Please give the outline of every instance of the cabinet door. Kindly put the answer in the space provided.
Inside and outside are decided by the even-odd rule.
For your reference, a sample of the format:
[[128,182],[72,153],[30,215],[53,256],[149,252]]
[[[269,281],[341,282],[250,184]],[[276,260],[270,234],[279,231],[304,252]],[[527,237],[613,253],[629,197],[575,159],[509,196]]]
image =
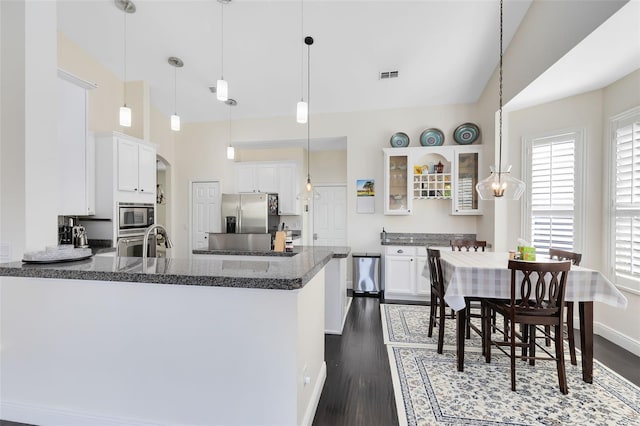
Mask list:
[[256,183],[256,166],[251,164],[250,165],[242,164],[237,164],[235,167],[235,172],[236,192],[240,193],[255,192],[257,188]]
[[409,149],[397,149],[393,150],[385,150],[385,160],[384,169],[385,175],[384,198],[384,214],[389,215],[408,215],[412,214],[412,205],[413,199],[412,195],[413,169],[409,159]]
[[124,139],[118,139],[118,165],[118,190],[123,191],[138,192],[138,143]]
[[156,150],[146,145],[139,145],[138,156],[138,188],[141,193],[146,193],[155,194],[156,186],[156,176],[157,172],[156,157]]
[[298,186],[297,167],[295,164],[288,164],[280,166],[278,174],[278,183],[279,213],[281,215],[299,215],[300,213],[298,208],[297,191]]
[[414,257],[410,256],[403,256],[385,255],[385,293],[401,294],[414,295],[415,265]]
[[430,295],[430,279],[422,275],[427,261],[427,256],[416,256],[415,260],[416,272],[415,270],[416,290],[416,295]]
[[259,165],[256,169],[256,188],[258,192],[271,193],[277,193],[278,189],[278,165]]
[[457,215],[477,215],[482,214],[479,207],[479,197],[475,187],[478,182],[479,176],[480,154],[479,149],[470,147],[468,148],[457,148],[454,160],[454,189],[452,209],[452,214]]

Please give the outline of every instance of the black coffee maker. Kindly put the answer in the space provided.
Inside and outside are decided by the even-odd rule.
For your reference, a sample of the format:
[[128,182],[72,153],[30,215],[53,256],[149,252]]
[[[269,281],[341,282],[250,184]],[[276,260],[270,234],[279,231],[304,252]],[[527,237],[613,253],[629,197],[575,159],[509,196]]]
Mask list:
[[226,216],[226,233],[236,233],[236,216]]
[[58,240],[60,245],[74,244],[73,232],[74,224],[74,218],[65,218],[63,225],[60,225],[58,229]]

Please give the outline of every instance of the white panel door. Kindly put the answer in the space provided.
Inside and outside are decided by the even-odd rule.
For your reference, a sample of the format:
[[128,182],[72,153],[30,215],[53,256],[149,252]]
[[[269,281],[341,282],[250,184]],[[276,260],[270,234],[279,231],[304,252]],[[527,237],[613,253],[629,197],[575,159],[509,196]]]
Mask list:
[[298,187],[297,182],[298,182],[297,167],[295,164],[282,164],[278,171],[278,189],[279,215],[300,215],[299,204],[297,198]]
[[341,185],[339,186],[316,186],[315,189],[321,196],[313,201],[314,207],[314,245],[325,246],[347,246],[346,219],[346,186]]
[[431,292],[430,281],[429,279],[423,276],[423,272],[426,264],[427,264],[427,256],[416,256],[415,259],[416,269],[415,273],[416,287],[416,294],[421,295],[430,295]]
[[278,187],[278,165],[261,165],[257,166],[256,173],[256,180],[257,188],[258,192],[271,193],[277,193],[279,188]]
[[192,250],[204,250],[208,249],[208,232],[220,232],[221,222],[221,218],[220,191],[218,182],[192,182]]
[[392,256],[388,255],[384,257],[385,265],[385,278],[384,289],[385,293],[412,295],[414,294],[415,268],[415,262],[414,257],[408,256]]

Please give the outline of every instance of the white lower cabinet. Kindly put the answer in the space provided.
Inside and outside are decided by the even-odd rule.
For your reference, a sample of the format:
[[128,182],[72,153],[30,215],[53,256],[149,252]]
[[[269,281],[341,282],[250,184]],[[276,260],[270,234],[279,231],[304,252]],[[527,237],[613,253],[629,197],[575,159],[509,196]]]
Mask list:
[[430,289],[429,280],[422,275],[426,261],[426,248],[422,247],[408,246],[385,246],[384,263],[384,271],[385,284],[384,295],[385,299],[408,300],[419,300],[424,301],[429,297]]

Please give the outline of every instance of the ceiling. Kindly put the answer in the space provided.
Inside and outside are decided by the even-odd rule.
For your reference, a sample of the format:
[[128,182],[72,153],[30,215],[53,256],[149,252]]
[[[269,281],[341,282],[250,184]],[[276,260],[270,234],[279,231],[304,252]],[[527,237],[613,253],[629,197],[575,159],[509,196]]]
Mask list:
[[[168,116],[174,113],[174,68],[166,62],[171,55],[184,60],[184,67],[177,70],[177,112],[184,122],[190,122],[295,115],[295,105],[306,92],[306,50],[302,34],[314,36],[315,41],[310,50],[310,114],[418,107],[476,102],[499,61],[499,0],[321,1],[235,0],[223,7],[217,0],[136,0],[137,13],[127,15],[127,81],[145,80],[150,84],[151,103]],[[110,0],[75,1],[57,0],[58,28],[122,80],[124,76],[124,13]],[[504,43],[506,48],[530,4],[531,0],[506,0],[504,7]],[[209,89],[221,75],[221,7],[224,11],[224,77],[229,83],[229,96],[237,100],[239,105],[231,108],[218,101]],[[380,80],[379,72],[399,71],[399,78]]]

